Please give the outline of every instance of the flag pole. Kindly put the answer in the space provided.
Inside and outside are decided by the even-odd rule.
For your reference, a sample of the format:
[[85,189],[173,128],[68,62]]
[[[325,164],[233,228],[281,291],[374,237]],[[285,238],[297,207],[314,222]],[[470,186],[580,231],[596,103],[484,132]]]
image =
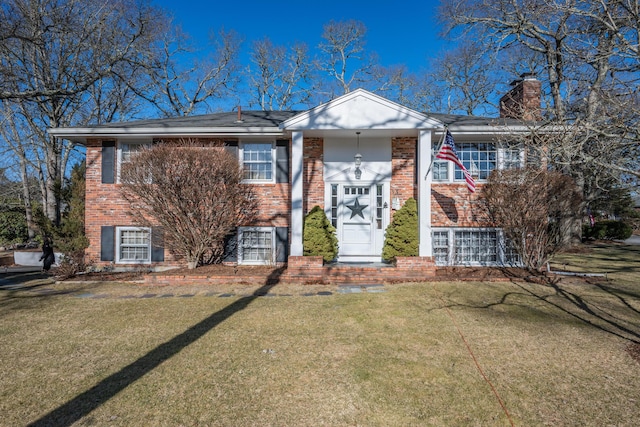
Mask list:
[[429,166],[424,179],[426,180],[434,164],[436,157],[443,145],[447,131],[448,131],[448,126],[445,125],[443,129],[442,133],[437,149],[432,154],[431,158],[431,162]]

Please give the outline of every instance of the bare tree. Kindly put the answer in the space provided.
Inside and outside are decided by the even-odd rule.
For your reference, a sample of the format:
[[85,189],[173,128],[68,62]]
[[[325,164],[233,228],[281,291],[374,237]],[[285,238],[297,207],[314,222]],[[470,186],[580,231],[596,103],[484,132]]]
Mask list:
[[372,82],[375,86],[371,88],[372,91],[380,94],[403,105],[410,107],[415,107],[416,91],[420,84],[419,77],[409,71],[404,64],[388,67],[378,66],[374,66],[371,73],[372,77]]
[[340,22],[332,21],[324,25],[322,35],[323,41],[319,46],[322,56],[317,62],[317,67],[321,73],[326,73],[339,88],[331,90],[329,94],[331,98],[350,92],[354,84],[362,84],[368,81],[370,72],[376,61],[372,55],[368,55],[365,50],[365,38],[367,29],[363,23],[354,20]]
[[243,173],[236,158],[219,145],[202,144],[195,140],[184,140],[175,142],[162,142],[142,151],[122,168],[122,194],[130,204],[132,217],[142,226],[162,226],[164,242],[174,254],[185,259],[192,269],[206,257],[219,260],[223,253],[225,237],[237,226],[250,223],[256,214],[257,206],[251,186],[242,183]]
[[[109,2],[93,0],[7,0],[0,8],[0,98],[3,125],[9,127],[2,134],[4,142],[12,147],[14,153],[40,181],[42,205],[47,217],[57,224],[60,218],[60,203],[59,192],[69,159],[74,155],[74,145],[50,136],[46,132],[46,128],[101,122],[114,117],[123,105],[122,100],[114,101],[113,94],[121,95],[116,86],[116,80],[133,80],[140,53],[148,49],[157,34],[154,29],[163,21],[162,14],[146,3],[122,0]],[[95,105],[99,100],[101,107]]]
[[236,33],[221,30],[217,33],[212,33],[210,47],[212,53],[200,60],[201,53],[189,45],[188,37],[178,28],[173,28],[168,24],[161,39],[153,49],[145,52],[148,56],[143,58],[139,64],[140,69],[145,75],[141,85],[139,80],[132,81],[130,89],[159,111],[165,117],[186,116],[196,113],[210,112],[212,108],[210,102],[216,98],[222,98],[232,93],[238,81],[237,77],[238,65],[237,58],[240,46],[240,38]]
[[640,174],[640,138],[637,131],[640,115],[638,87],[640,60],[638,53],[639,15],[640,6],[637,0],[608,0],[590,1],[582,0],[566,2],[535,0],[524,2],[505,0],[457,0],[443,4],[440,12],[450,34],[458,34],[461,41],[477,40],[487,46],[493,52],[500,67],[513,63],[510,57],[513,52],[529,57],[542,72],[543,88],[550,94],[543,122],[531,130],[535,137],[527,138],[525,142],[536,141],[532,147],[539,148],[539,154],[547,158],[547,164],[566,174],[570,174],[584,193],[586,201],[592,200],[613,183],[636,182]]
[[248,80],[251,104],[258,104],[262,110],[288,110],[297,105],[308,105],[310,94],[309,82],[311,69],[307,46],[302,43],[295,44],[288,49],[283,46],[276,46],[267,38],[266,38],[253,43],[250,55],[253,66],[247,67],[246,73]]
[[567,226],[572,218],[580,212],[581,193],[571,178],[558,172],[544,170],[537,168],[494,170],[486,185],[482,187],[482,199],[487,212],[492,221],[503,230],[511,246],[519,255],[525,267],[532,270],[538,270],[543,267],[552,255],[564,247],[566,242]]
[[438,87],[444,96],[446,108],[438,112],[455,113],[462,113],[470,115],[487,114],[494,114],[497,106],[491,106],[491,96],[495,91],[498,79],[497,73],[488,72],[491,60],[490,53],[486,52],[478,43],[462,44],[457,49],[445,52],[433,62],[431,73],[425,81],[426,85]]

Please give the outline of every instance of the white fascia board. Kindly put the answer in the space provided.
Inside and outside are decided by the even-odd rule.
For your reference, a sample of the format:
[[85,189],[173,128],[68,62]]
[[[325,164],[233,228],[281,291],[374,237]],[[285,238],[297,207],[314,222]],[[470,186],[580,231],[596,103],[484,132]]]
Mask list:
[[[537,128],[534,127],[520,126],[507,126],[503,125],[489,126],[458,126],[452,125],[447,128],[453,134],[465,134],[472,135],[470,134],[487,135],[503,134],[516,133],[527,133]],[[438,129],[435,131],[441,133],[442,129]]]
[[232,128],[228,127],[216,128],[201,128],[197,127],[187,128],[165,128],[161,127],[155,128],[117,128],[52,128],[47,130],[50,135],[75,141],[86,141],[87,138],[120,138],[133,137],[146,138],[177,137],[181,136],[186,137],[245,136],[271,136],[276,137],[286,135],[283,131],[277,127],[258,127]]

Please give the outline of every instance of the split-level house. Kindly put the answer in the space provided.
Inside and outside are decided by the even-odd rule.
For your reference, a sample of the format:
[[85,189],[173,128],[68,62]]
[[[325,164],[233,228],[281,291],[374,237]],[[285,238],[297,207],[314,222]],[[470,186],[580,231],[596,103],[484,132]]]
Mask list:
[[[528,131],[527,121],[534,119],[540,107],[540,81],[527,76],[513,83],[513,88],[502,100],[504,111],[499,118],[424,113],[416,111],[364,90],[356,90],[306,111],[237,111],[196,116],[146,120],[91,126],[50,129],[52,135],[79,143],[86,147],[86,235],[90,242],[86,252],[87,262],[124,267],[142,263],[154,267],[182,265],[169,250],[155,244],[151,236],[156,231],[137,226],[120,194],[119,173],[121,166],[142,146],[164,140],[193,138],[224,143],[237,157],[245,172],[246,182],[257,187],[260,206],[258,219],[250,224],[240,224],[234,236],[233,252],[227,255],[227,260],[241,265],[283,263],[298,259],[303,255],[303,217],[316,205],[321,206],[336,229],[339,243],[338,262],[380,262],[386,229],[395,213],[411,196],[417,201],[419,218],[419,259],[439,265],[492,265],[510,262],[502,232],[484,220],[477,205],[481,187],[493,169],[521,167],[525,161],[524,151],[512,142]],[[453,136],[459,158],[475,179],[478,192],[470,193],[461,169],[449,161],[435,159],[435,154],[447,128]]]

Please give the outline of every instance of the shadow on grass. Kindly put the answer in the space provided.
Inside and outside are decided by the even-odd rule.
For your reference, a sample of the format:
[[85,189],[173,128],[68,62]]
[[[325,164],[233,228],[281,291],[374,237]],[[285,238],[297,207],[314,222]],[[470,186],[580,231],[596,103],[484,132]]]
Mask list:
[[[509,283],[518,287],[521,291],[505,292],[495,301],[481,304],[465,303],[456,303],[454,292],[448,294],[443,290],[438,291],[450,302],[447,307],[464,307],[480,309],[488,309],[499,306],[513,306],[528,309],[536,309],[533,304],[529,304],[522,302],[515,302],[519,298],[533,298],[601,331],[614,335],[635,344],[640,345],[640,313],[640,294],[621,287],[616,286],[615,282],[609,282],[605,279],[600,280],[595,278],[574,278],[582,282],[577,286],[562,282],[566,279],[538,274],[525,276],[514,274],[514,270],[506,268],[501,270],[506,278],[510,278]],[[619,271],[629,268],[623,266],[615,270]],[[579,290],[590,290],[583,293]],[[524,285],[528,282],[531,286]],[[594,294],[594,290],[600,291]]]
[[48,426],[69,426],[99,407],[121,391],[200,338],[230,317],[248,307],[255,299],[268,293],[278,282],[285,269],[284,267],[273,271],[267,279],[264,285],[249,296],[242,297],[228,306],[206,318],[170,340],[160,345],[124,368],[101,381],[93,387],[28,425],[41,427]]

